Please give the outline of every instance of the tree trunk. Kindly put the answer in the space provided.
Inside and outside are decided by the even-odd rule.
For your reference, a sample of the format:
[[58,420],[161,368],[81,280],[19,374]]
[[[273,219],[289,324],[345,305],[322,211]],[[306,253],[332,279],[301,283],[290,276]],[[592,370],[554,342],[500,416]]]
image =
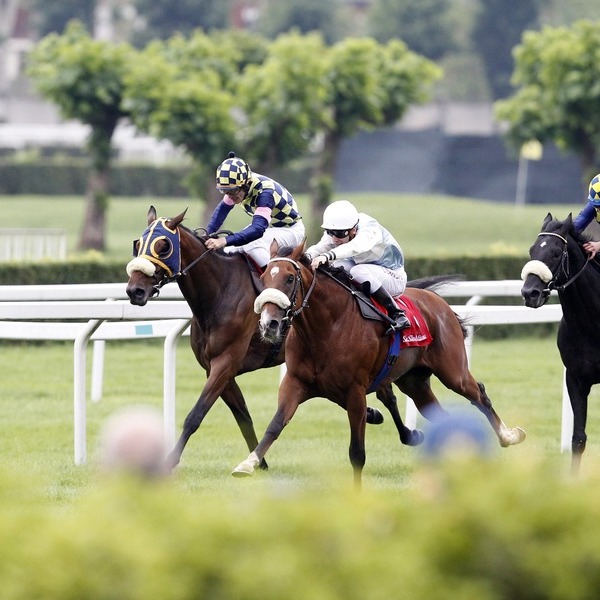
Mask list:
[[89,176],[86,197],[86,211],[80,237],[79,246],[79,250],[96,250],[100,252],[104,252],[106,248],[105,239],[105,228],[106,214],[108,202],[108,192],[109,170],[108,168],[100,170],[93,169]]
[[341,138],[336,133],[327,133],[324,140],[323,147],[318,156],[316,167],[311,183],[311,225],[307,235],[309,245],[319,240],[322,234],[321,225],[323,212],[332,199],[334,188],[334,175],[335,163],[341,142]]
[[91,163],[91,169],[88,179],[86,198],[86,210],[78,248],[82,250],[96,250],[103,253],[106,249],[105,236],[105,228],[106,212],[108,208],[110,168],[111,166],[112,138],[121,114],[119,111],[109,111],[99,117],[98,121],[91,124],[91,132],[86,144]]

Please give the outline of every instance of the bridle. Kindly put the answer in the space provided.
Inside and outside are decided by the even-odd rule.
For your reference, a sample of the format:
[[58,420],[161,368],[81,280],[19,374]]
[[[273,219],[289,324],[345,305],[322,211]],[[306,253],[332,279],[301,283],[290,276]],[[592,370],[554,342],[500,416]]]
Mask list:
[[[291,326],[292,320],[302,312],[308,305],[308,300],[311,295],[316,283],[316,273],[313,274],[313,278],[306,294],[305,289],[301,274],[301,266],[295,261],[287,257],[275,257],[270,259],[269,264],[276,262],[287,262],[293,265],[295,271],[294,282],[291,294],[288,297],[290,304],[285,310],[282,320],[282,326],[285,331]],[[303,299],[301,304],[298,308],[294,308],[297,300],[298,291],[302,291]]]
[[[558,237],[564,244],[561,256],[560,262],[552,273],[552,277],[548,283],[547,288],[543,290],[543,294],[549,294],[554,289],[561,293],[563,291],[569,286],[578,279],[590,262],[592,257],[588,256],[583,266],[574,276],[570,278],[570,268],[568,254],[568,242],[567,238],[559,234],[552,232],[540,232],[537,237],[548,236]],[[557,286],[555,282],[560,273],[566,278],[566,283]]]
[[[163,270],[162,277],[159,278],[156,272],[153,276],[156,282],[152,287],[153,290],[152,297],[159,297],[161,288],[170,283],[182,277],[187,275],[190,270],[200,261],[204,259],[212,250],[205,248],[204,252],[198,256],[185,267],[182,269],[169,275],[167,270]],[[202,240],[202,239],[198,232],[201,229],[206,232],[203,228],[192,230],[197,239]],[[179,248],[180,246],[180,242],[178,237]]]

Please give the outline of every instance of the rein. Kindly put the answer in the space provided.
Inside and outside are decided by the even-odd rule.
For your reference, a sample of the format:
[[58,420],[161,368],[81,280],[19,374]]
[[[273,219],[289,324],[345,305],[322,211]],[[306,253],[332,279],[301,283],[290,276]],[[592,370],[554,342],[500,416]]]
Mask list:
[[[588,256],[584,265],[573,277],[569,279],[569,267],[567,245],[568,247],[568,240],[563,236],[559,234],[551,232],[540,232],[537,237],[548,236],[558,237],[565,245],[562,254],[560,263],[553,274],[552,279],[548,282],[548,286],[544,292],[548,291],[548,295],[554,288],[559,292],[564,291],[567,287],[577,280],[586,268],[592,259],[592,257]],[[563,284],[558,286],[554,283],[560,269],[568,280]]]

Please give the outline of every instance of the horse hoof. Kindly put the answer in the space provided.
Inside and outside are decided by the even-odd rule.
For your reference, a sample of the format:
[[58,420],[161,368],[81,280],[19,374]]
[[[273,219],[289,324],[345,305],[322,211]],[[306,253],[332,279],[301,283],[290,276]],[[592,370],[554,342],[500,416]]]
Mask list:
[[424,434],[421,430],[415,429],[416,430],[412,430],[412,433],[411,438],[409,444],[411,446],[417,446],[424,442]]
[[513,430],[515,436],[515,440],[514,444],[518,444],[522,442],[526,439],[526,433],[523,429],[519,427],[515,427]]
[[500,441],[502,447],[507,447],[511,445],[516,445],[522,442],[526,439],[526,434],[524,430],[518,426],[507,431]]
[[254,467],[248,461],[244,461],[237,466],[232,472],[231,475],[237,478],[242,478],[251,477],[254,473]]
[[371,424],[378,425],[384,423],[384,417],[382,413],[378,409],[371,407],[367,407],[367,412],[366,423]]

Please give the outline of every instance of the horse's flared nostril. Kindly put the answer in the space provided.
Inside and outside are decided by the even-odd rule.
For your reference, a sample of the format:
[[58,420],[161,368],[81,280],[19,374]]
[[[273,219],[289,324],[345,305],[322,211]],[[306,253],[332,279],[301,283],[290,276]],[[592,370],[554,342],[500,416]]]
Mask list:
[[146,303],[145,294],[144,290],[139,287],[130,288],[128,287],[126,291],[131,303],[135,305],[143,305]]

